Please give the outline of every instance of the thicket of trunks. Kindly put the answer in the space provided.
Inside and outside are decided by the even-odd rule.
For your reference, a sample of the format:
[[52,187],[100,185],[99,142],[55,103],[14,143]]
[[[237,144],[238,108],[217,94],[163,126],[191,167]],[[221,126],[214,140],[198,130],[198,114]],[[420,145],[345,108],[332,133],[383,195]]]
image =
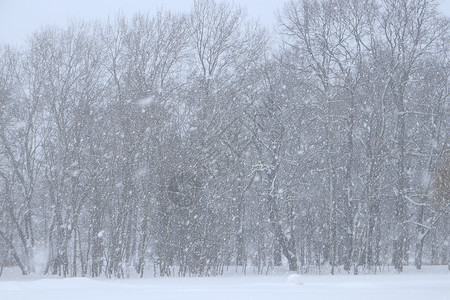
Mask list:
[[[450,256],[449,179],[450,166],[448,133],[449,21],[437,12],[434,0],[328,0],[288,2],[280,13],[277,34],[269,36],[261,26],[247,20],[243,8],[210,0],[195,1],[190,14],[141,13],[129,18],[119,15],[107,24],[79,23],[63,28],[48,27],[33,34],[22,49],[0,46],[0,266],[18,266],[24,275],[35,271],[66,276],[92,276],[125,277],[137,271],[142,277],[149,268],[158,276],[219,275],[229,267],[243,273],[253,271],[263,274],[282,264],[300,272],[336,271],[338,267],[357,274],[360,269],[375,271],[391,264],[400,272],[405,264],[448,264]],[[46,253],[43,270],[36,270],[43,260],[36,261],[36,252]]]

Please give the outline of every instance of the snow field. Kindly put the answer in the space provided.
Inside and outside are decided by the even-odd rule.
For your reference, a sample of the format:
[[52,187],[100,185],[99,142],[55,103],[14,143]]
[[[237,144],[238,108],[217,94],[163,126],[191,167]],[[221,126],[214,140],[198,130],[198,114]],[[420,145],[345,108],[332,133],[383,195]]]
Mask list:
[[72,300],[97,300],[104,299],[111,300],[120,299],[124,300],[139,299],[169,299],[222,300],[255,299],[259,300],[274,299],[278,300],[297,299],[309,299],[316,300],[329,299],[400,300],[405,299],[450,300],[450,272],[433,273],[361,275],[356,276],[348,275],[313,275],[301,276],[297,275],[251,276],[229,276],[209,278],[158,278],[119,280],[77,278],[26,280],[6,280],[0,281],[0,299],[5,300]]

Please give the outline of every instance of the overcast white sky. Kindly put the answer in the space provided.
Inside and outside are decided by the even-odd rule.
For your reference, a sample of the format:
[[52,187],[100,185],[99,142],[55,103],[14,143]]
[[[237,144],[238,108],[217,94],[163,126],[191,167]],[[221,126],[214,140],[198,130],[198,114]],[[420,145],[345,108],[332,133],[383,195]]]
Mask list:
[[[109,15],[113,15],[119,10],[123,10],[128,16],[138,11],[155,10],[159,8],[165,8],[175,11],[189,11],[192,4],[192,0],[0,0],[0,42],[18,45],[23,44],[29,34],[40,28],[43,25],[52,25],[56,24],[64,27],[71,18],[87,20],[93,20],[95,19],[106,20]],[[275,11],[283,6],[284,0],[234,0],[234,3],[239,4],[247,8],[249,17],[258,18],[265,25],[271,27],[275,24]],[[450,16],[450,0],[443,0],[442,9],[447,16]]]

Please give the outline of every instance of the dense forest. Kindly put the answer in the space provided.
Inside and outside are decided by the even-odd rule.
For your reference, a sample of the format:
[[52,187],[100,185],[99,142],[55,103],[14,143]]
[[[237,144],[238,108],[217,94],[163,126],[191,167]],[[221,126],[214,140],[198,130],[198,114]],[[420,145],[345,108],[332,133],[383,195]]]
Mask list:
[[273,33],[246,16],[245,8],[229,2],[195,0],[189,13],[179,15],[166,11],[111,16],[108,22],[74,22],[65,28],[45,27],[31,35],[22,48],[0,45],[0,269],[17,266],[24,275],[36,272],[63,276],[124,277],[151,272],[153,276],[214,276],[231,268],[239,274],[251,273],[267,274],[280,265],[300,273],[375,272],[389,266],[400,272],[405,265],[450,264],[449,52],[450,48],[449,19],[438,12],[438,2],[430,0],[308,0],[287,2],[278,11],[278,22]]

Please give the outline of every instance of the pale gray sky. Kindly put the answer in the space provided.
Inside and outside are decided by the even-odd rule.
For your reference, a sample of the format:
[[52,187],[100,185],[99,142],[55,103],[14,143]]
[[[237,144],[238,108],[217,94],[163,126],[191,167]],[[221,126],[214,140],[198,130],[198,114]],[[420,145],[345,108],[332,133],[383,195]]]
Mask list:
[[[29,34],[40,28],[43,25],[52,25],[56,24],[64,27],[69,19],[95,20],[94,19],[106,20],[109,15],[113,15],[119,10],[123,10],[125,14],[130,15],[138,11],[155,10],[159,8],[165,8],[174,11],[189,11],[192,5],[192,0],[0,0],[0,42],[18,45],[23,44]],[[275,11],[283,6],[284,0],[234,0],[234,3],[247,7],[249,17],[258,18],[265,26],[272,27],[275,23]],[[443,0],[441,7],[443,12],[450,17],[450,0]]]
[[[0,42],[12,43],[17,45],[23,43],[28,35],[38,29],[43,25],[51,25],[55,24],[63,26],[66,25],[69,19],[96,20],[94,19],[107,20],[108,15],[114,15],[118,10],[122,10],[125,14],[130,15],[138,11],[156,10],[159,8],[165,8],[174,11],[186,12],[190,10],[193,1],[189,0],[0,0]],[[235,0],[233,2],[247,8],[248,16],[255,18],[259,18],[264,25],[271,26],[275,23],[275,10],[282,7],[284,0]]]

